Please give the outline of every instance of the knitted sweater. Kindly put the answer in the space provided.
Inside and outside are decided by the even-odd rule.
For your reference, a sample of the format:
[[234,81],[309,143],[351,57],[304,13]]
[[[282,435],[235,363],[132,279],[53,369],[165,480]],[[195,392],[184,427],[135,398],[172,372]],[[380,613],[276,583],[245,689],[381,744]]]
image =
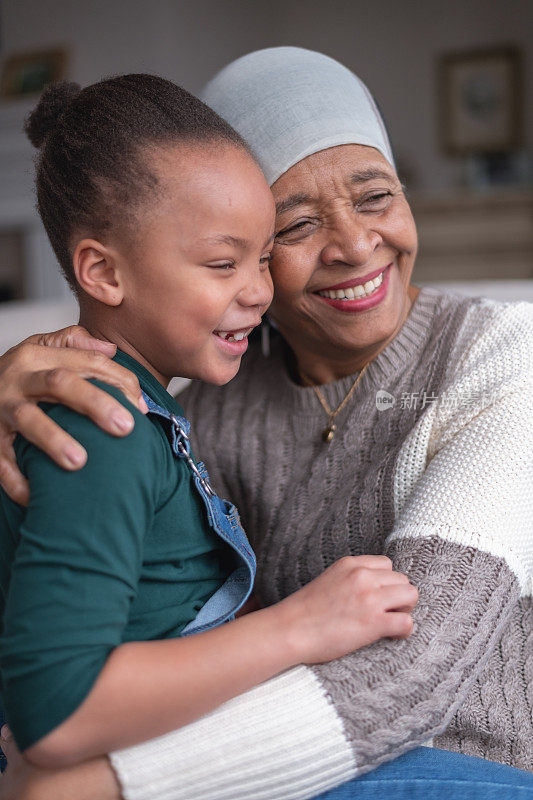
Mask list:
[[[214,799],[283,800],[311,797],[433,738],[434,745],[533,770],[533,611],[531,602],[533,566],[533,306],[459,297],[423,288],[399,334],[370,365],[349,403],[337,417],[337,434],[329,446],[320,440],[327,418],[312,389],[294,385],[287,373],[279,339],[268,359],[252,347],[236,379],[222,389],[193,383],[180,398],[196,432],[195,448],[206,461],[216,488],[236,502],[258,557],[257,591],[264,603],[272,604],[310,581],[335,560],[347,554],[384,553],[417,585],[420,594],[413,635],[406,641],[381,640],[334,662],[290,670],[228,703],[190,726],[110,756],[128,800]],[[354,381],[353,375],[321,388],[330,407],[337,408]]]

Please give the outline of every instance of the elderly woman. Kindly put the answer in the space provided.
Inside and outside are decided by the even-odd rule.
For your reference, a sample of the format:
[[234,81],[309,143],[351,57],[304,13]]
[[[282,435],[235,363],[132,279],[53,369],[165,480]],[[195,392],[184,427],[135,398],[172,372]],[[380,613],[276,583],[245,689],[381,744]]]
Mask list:
[[[414,634],[404,642],[384,640],[334,662],[292,670],[225,705],[199,722],[150,742],[110,755],[125,798],[301,798],[314,796],[433,740],[433,746],[533,771],[533,620],[531,604],[533,565],[533,414],[527,400],[533,389],[533,307],[468,299],[410,285],[417,247],[416,227],[396,172],[385,127],[369,91],[351,72],[325,56],[294,48],[275,48],[247,55],[225,68],[208,86],[203,98],[248,140],[270,183],[277,205],[276,242],[271,266],[276,295],[269,313],[275,330],[249,349],[238,377],[223,389],[194,384],[180,397],[197,433],[196,450],[206,456],[214,484],[237,503],[260,564],[256,590],[262,603],[271,604],[314,578],[328,565],[345,554],[384,553],[419,587]],[[45,419],[32,402],[56,399],[84,412],[116,436],[117,406],[78,376],[102,378],[122,387],[130,381],[117,366],[85,352],[57,348],[64,343],[103,348],[77,329],[21,345],[4,357],[0,411],[3,421],[3,484],[23,502],[28,490],[13,468],[8,443],[17,429],[67,468],[75,468],[76,445],[56,428],[39,428]],[[513,797],[532,789],[532,774],[481,761],[491,784],[515,780]],[[331,797],[363,797],[366,778],[384,775],[387,765],[332,792]],[[473,759],[464,759],[460,778],[467,780]],[[417,773],[424,748],[417,749],[411,769]]]

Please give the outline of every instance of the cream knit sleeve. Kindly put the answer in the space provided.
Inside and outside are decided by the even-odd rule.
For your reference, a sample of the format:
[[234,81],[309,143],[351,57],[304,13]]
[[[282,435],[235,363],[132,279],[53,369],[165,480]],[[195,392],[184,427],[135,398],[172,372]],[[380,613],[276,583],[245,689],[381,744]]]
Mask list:
[[[343,659],[313,668],[342,719],[359,770],[367,770],[446,731],[506,631],[509,651],[524,652],[533,645],[530,614],[533,564],[533,309],[525,304],[497,308],[488,304],[472,308],[461,333],[445,390],[421,418],[402,447],[397,463],[395,481],[396,524],[385,546],[397,569],[407,574],[420,591],[413,635],[405,642],[380,641]],[[484,717],[477,720],[478,706],[470,706],[470,728],[486,732],[486,739],[501,737],[502,753],[505,736],[533,741],[532,687],[524,670],[512,679],[524,682],[522,696],[529,699],[529,707],[509,708],[501,697],[484,697]],[[533,769],[533,753],[518,758],[523,769]],[[509,644],[509,629],[517,641]]]
[[156,739],[111,754],[110,759],[126,800],[303,800],[314,797],[350,779],[356,772],[351,749],[344,735],[341,722],[315,676],[306,667],[298,667],[268,681],[223,705],[218,709],[193,723]]

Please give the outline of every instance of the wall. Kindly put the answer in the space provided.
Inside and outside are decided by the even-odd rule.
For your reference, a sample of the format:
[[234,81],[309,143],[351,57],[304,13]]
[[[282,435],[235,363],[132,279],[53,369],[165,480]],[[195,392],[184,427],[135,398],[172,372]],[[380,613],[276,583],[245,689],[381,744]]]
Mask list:
[[285,4],[278,41],[319,49],[337,58],[358,73],[374,92],[387,120],[396,153],[416,170],[421,187],[430,190],[452,187],[460,180],[459,163],[439,153],[435,83],[436,58],[440,53],[510,42],[518,44],[524,51],[526,80],[525,98],[527,142],[529,150],[533,149],[533,3],[528,0],[439,0],[380,0],[376,2],[319,2],[315,0],[291,0]]
[[280,2],[248,2],[244,0],[126,0],[38,0],[5,0],[2,9],[2,41],[4,53],[64,44],[69,47],[71,54],[71,77],[84,84],[111,74],[130,71],[151,71],[170,77],[193,91],[198,91],[211,74],[227,62],[247,51],[270,44],[270,33],[275,27],[273,9]]
[[92,0],[5,0],[2,12],[3,53],[65,43],[71,50],[71,76],[84,84],[111,73],[142,70],[160,72],[196,92],[215,70],[239,55],[259,47],[292,44],[317,49],[335,57],[354,69],[374,91],[386,117],[397,154],[413,168],[420,187],[430,190],[450,188],[460,180],[460,163],[442,156],[438,147],[435,84],[436,55],[445,51],[509,42],[517,43],[523,48],[526,68],[526,129],[529,150],[533,149],[533,3],[528,0],[467,0],[384,0],[369,2],[362,0],[234,0]]

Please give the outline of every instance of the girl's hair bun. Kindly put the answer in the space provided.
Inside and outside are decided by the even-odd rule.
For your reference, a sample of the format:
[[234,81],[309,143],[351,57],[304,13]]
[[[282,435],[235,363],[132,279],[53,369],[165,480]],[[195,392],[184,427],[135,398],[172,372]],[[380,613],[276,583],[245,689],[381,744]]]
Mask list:
[[24,129],[31,143],[37,148],[41,147],[45,139],[55,126],[58,119],[72,101],[80,92],[81,88],[77,83],[66,81],[60,81],[48,85],[42,93],[37,105],[27,118],[24,125]]

